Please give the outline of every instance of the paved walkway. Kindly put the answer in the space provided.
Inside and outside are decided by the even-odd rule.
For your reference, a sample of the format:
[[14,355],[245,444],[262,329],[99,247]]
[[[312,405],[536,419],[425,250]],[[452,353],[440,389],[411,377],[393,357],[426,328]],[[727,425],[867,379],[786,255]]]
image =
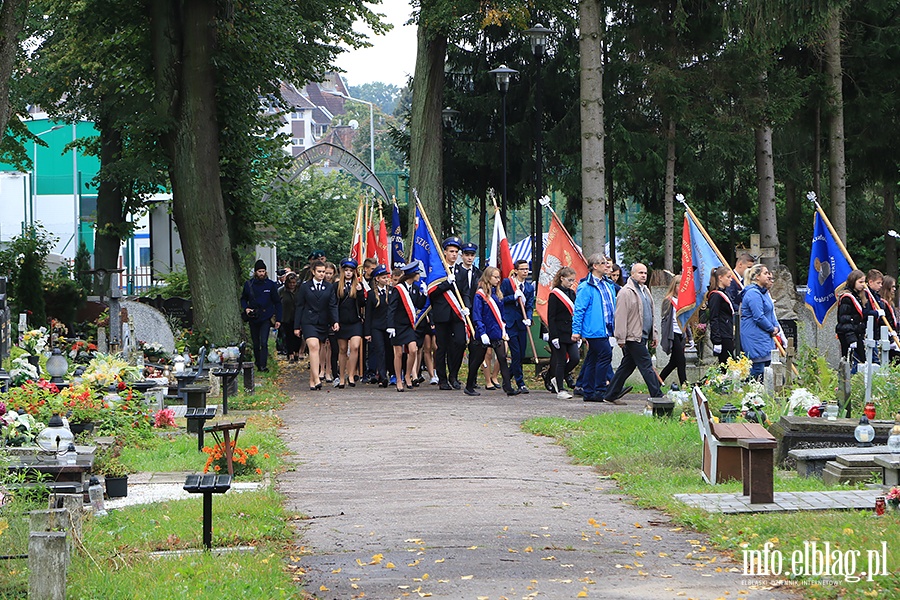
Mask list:
[[294,399],[280,414],[284,422],[282,434],[297,462],[296,469],[279,475],[278,487],[287,497],[288,510],[310,518],[298,522],[298,565],[307,591],[321,599],[426,597],[470,599],[531,598],[786,598],[785,591],[758,588],[741,575],[741,565],[709,549],[703,536],[675,526],[660,512],[637,509],[624,498],[613,481],[599,477],[591,467],[576,465],[553,440],[523,433],[519,423],[532,416],[555,415],[576,419],[605,410],[643,411],[643,402],[636,395],[625,408],[560,400],[543,391],[510,398],[497,391],[473,398],[427,386],[405,393],[370,386],[309,392],[305,372],[287,371],[285,387]]
[[691,506],[703,509],[709,512],[729,514],[746,513],[807,511],[820,510],[865,509],[874,510],[876,496],[884,495],[883,491],[868,489],[870,490],[852,490],[809,492],[774,492],[774,503],[750,504],[750,498],[741,494],[725,493],[675,494],[675,498]]

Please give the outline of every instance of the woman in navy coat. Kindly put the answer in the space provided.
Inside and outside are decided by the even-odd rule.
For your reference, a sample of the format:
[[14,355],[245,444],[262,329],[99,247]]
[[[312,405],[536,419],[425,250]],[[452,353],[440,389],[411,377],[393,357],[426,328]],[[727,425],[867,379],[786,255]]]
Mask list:
[[338,321],[337,298],[331,283],[325,281],[325,262],[311,264],[312,279],[298,286],[296,295],[295,326],[295,335],[302,335],[307,344],[310,358],[310,390],[320,390],[322,386],[319,377],[321,344],[328,339],[329,332],[336,332],[340,329]]
[[475,330],[475,339],[470,348],[469,372],[464,393],[470,396],[481,395],[474,388],[478,373],[478,369],[484,358],[487,347],[492,347],[499,363],[504,391],[511,396],[520,393],[510,385],[510,370],[507,360],[506,342],[508,337],[502,315],[502,293],[499,288],[501,277],[499,269],[492,267],[487,267],[481,277],[473,302],[472,314]]

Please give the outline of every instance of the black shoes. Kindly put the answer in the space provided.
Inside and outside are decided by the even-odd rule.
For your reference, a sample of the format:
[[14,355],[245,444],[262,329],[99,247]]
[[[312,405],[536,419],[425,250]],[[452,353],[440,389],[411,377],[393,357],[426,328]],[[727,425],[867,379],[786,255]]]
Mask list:
[[616,404],[615,400],[619,400],[629,393],[630,393],[633,388],[633,386],[625,386],[619,394],[613,399],[612,403]]
[[463,388],[462,387],[461,383],[457,380],[455,380],[450,382],[451,387],[455,390],[459,390]]
[[518,391],[519,394],[527,394],[529,393],[529,389],[526,386],[522,385],[523,386],[519,386]]
[[450,384],[445,382],[441,382],[440,384],[439,382],[439,389],[441,390],[445,390],[445,391],[454,389]]
[[480,392],[477,391],[473,389],[469,389],[468,387],[464,389],[464,394],[468,396],[480,396]]
[[604,401],[605,400],[601,397],[595,396],[583,396],[583,401],[586,402],[590,402],[603,403]]
[[583,388],[579,387],[573,387],[572,393],[576,396],[582,396],[584,395],[583,390]]
[[517,389],[513,389],[511,388],[505,390],[508,397],[509,396],[515,396],[519,394],[521,392]]

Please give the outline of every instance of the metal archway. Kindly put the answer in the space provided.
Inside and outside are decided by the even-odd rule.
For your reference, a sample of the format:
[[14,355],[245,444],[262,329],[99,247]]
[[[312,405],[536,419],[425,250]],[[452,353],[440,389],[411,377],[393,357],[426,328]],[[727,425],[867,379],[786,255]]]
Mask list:
[[[271,185],[271,189],[275,190],[295,180],[307,167],[324,160],[329,160],[340,166],[362,183],[369,186],[389,204],[390,199],[377,177],[360,159],[344,148],[327,142],[322,142],[311,147],[303,152],[293,159],[290,166],[281,172]],[[271,195],[271,191],[264,194],[263,202]]]

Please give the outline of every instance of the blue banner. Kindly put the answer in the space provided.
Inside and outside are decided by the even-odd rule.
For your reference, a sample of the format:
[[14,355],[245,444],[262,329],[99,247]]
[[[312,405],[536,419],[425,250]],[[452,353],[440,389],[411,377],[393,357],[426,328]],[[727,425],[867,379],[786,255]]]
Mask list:
[[837,242],[817,212],[815,216],[807,285],[808,290],[804,299],[821,327],[827,315],[837,302],[837,297],[843,289],[848,275],[853,269]]
[[395,201],[392,208],[392,226],[390,236],[391,258],[391,265],[387,265],[390,270],[404,265],[406,261],[405,256],[403,239],[402,238],[399,209]]
[[442,280],[446,278],[447,272],[442,261],[442,251],[440,243],[433,238],[426,223],[422,217],[417,206],[415,217],[415,231],[412,254],[412,260],[419,260],[422,264],[423,275],[422,280],[429,290]]
[[687,238],[682,240],[682,287],[689,272],[693,284],[692,289],[693,293],[685,293],[679,288],[677,317],[683,331],[689,319],[702,304],[710,281],[712,269],[722,266],[722,262],[713,248],[701,232],[694,220],[685,214]]

